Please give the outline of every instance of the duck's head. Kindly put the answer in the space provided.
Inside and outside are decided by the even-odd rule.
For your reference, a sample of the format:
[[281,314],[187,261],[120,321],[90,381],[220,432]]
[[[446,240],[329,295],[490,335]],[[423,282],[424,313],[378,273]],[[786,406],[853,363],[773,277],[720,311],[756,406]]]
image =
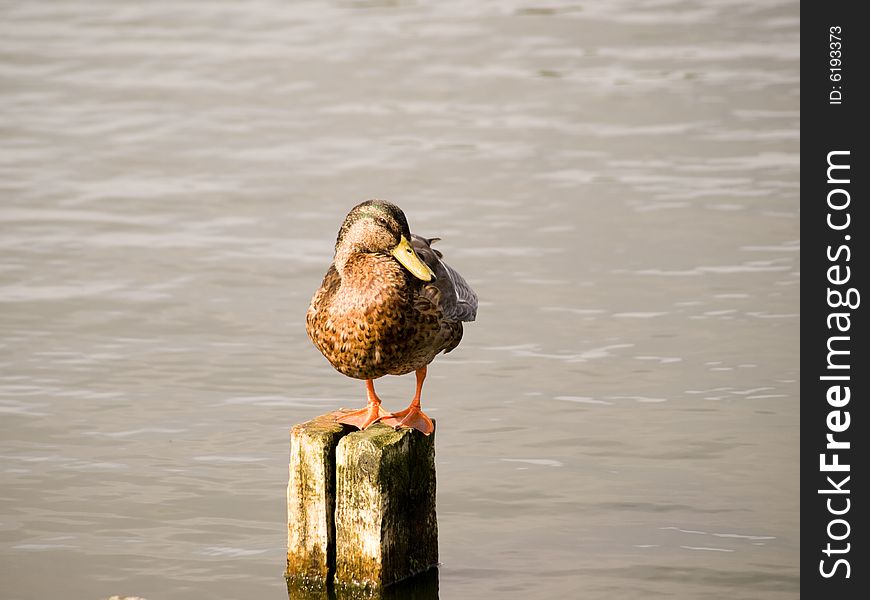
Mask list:
[[392,255],[399,263],[413,275],[422,281],[429,282],[435,279],[434,273],[419,257],[413,249],[410,243],[411,236],[407,220],[402,210],[394,204],[381,200],[369,200],[354,207],[346,217],[339,231],[335,248],[335,265],[340,269],[350,256],[357,253],[376,253]]

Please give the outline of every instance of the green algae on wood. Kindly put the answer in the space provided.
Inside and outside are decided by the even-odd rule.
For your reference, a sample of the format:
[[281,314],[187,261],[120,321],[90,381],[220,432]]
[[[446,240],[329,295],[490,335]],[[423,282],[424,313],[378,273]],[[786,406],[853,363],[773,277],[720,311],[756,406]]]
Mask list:
[[[438,558],[435,493],[434,437],[409,429],[396,430],[378,423],[363,431],[350,432],[350,428],[337,423],[335,419],[346,411],[336,411],[294,426],[291,432],[290,471],[287,491],[288,509],[288,553],[286,575],[290,597],[308,600],[326,600],[337,590],[346,598],[381,597],[392,589],[398,590],[415,575],[436,567]],[[434,570],[435,592],[437,598],[437,570]],[[434,588],[426,585],[426,594]]]
[[378,589],[437,566],[438,558],[435,500],[436,489],[434,435],[426,436],[413,429],[395,430],[381,424],[376,424],[363,431],[354,432],[340,439],[336,453],[336,505],[335,509],[336,543],[335,581],[337,587]]
[[342,412],[338,411],[320,416],[292,427],[287,496],[288,518],[288,547],[286,577],[297,587],[313,591],[324,589],[331,576],[334,563],[335,541],[334,513],[335,509],[335,450],[339,439],[349,431],[335,420]]

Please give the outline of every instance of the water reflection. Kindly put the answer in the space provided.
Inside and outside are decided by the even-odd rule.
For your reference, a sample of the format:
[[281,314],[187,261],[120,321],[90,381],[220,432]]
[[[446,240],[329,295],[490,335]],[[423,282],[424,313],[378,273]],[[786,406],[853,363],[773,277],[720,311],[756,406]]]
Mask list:
[[389,586],[381,590],[373,590],[330,585],[325,588],[308,586],[289,579],[287,585],[289,600],[439,600],[439,587],[438,568],[433,568],[422,573]]

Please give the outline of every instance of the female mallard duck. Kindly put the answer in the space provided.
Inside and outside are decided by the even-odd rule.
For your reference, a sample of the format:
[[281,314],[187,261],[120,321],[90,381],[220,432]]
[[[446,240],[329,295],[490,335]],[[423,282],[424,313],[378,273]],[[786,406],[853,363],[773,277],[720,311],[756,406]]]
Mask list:
[[[412,427],[428,435],[434,431],[433,423],[421,409],[420,396],[428,365],[441,351],[449,352],[459,344],[463,331],[462,322],[475,320],[478,303],[476,294],[459,274],[441,260],[442,254],[430,246],[438,238],[426,239],[410,233],[405,215],[396,205],[380,200],[371,200],[355,206],[346,217],[338,233],[334,257],[321,286],[314,294],[306,317],[307,333],[314,344],[338,371],[348,376],[366,381],[368,406],[342,416],[337,421],[363,429],[378,421],[394,427]],[[394,413],[385,412],[374,389],[373,380],[387,374],[402,375],[416,370],[416,393],[407,409]]]

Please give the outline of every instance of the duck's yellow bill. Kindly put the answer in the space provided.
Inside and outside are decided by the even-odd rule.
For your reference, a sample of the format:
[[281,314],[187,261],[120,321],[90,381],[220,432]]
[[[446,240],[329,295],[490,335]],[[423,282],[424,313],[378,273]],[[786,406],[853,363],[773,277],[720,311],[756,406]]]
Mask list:
[[398,245],[392,249],[391,254],[412,274],[419,279],[426,282],[434,280],[434,274],[430,268],[420,259],[405,236],[402,236]]

